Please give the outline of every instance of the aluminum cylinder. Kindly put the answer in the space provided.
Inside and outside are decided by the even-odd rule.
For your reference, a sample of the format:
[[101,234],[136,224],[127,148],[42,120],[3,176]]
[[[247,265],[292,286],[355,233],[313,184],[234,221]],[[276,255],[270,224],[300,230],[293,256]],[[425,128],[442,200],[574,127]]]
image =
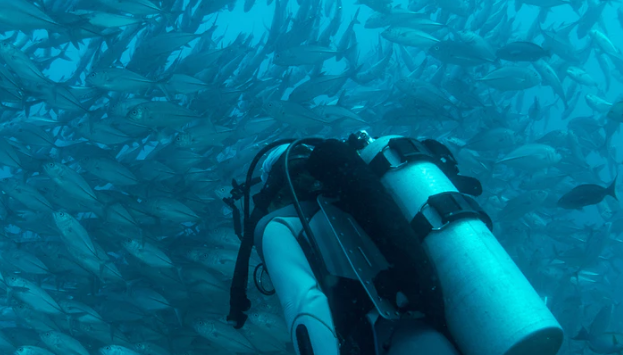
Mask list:
[[[423,244],[438,274],[444,297],[446,320],[451,334],[464,355],[555,355],[560,348],[563,340],[563,329],[529,282],[481,219],[467,218],[455,221],[438,231],[433,231],[425,237]],[[409,222],[418,213],[430,196],[444,192],[457,192],[456,188],[444,173],[433,163],[422,161],[413,161],[385,173],[381,180]],[[401,163],[398,154],[387,147],[389,140],[401,136],[388,136],[377,139],[361,151],[361,156],[367,164],[381,151],[395,167]]]

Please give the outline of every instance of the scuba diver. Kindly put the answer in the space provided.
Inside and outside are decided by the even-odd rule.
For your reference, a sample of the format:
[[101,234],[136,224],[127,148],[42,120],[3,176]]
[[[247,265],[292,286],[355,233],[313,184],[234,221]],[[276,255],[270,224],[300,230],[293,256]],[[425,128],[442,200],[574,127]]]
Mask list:
[[[231,288],[229,322],[236,328],[243,327],[251,304],[246,295],[250,254],[254,245],[263,262],[254,271],[255,286],[264,294],[276,293],[280,300],[296,355],[393,355],[422,354],[449,355],[556,354],[562,344],[563,334],[561,327],[535,291],[493,235],[491,220],[474,199],[483,191],[478,180],[460,175],[453,154],[436,140],[419,140],[398,136],[387,136],[374,139],[364,131],[358,131],[345,140],[312,138],[279,140],[263,148],[253,160],[243,185],[233,181],[232,197],[224,199],[234,210],[234,226],[241,242]],[[263,162],[261,177],[254,177],[255,166],[267,152],[271,152]],[[251,186],[263,182],[261,190],[253,196],[253,209],[251,213]],[[264,272],[268,275],[274,289],[268,292],[262,282]],[[234,202],[243,198],[243,225]]]

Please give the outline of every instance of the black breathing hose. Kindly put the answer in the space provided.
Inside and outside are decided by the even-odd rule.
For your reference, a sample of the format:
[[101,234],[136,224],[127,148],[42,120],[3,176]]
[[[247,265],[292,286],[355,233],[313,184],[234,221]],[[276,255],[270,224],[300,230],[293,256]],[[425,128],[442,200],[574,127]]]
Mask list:
[[[289,158],[291,150],[295,148],[296,146],[301,144],[316,145],[325,141],[325,139],[319,138],[306,138],[297,140],[288,146],[285,152],[284,167],[286,177],[293,200],[293,205],[300,220],[309,242],[313,246],[312,250],[319,250],[317,243],[307,219],[303,212],[291,179],[289,169]],[[322,257],[319,257],[315,260],[321,264],[317,266],[321,270],[326,270],[326,266]]]

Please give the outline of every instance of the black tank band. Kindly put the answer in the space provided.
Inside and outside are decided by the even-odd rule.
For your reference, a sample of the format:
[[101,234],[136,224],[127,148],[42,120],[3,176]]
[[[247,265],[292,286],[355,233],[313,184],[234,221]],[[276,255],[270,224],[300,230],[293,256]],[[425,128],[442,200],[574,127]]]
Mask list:
[[430,196],[425,204],[415,216],[410,223],[413,229],[420,239],[424,239],[432,230],[441,230],[454,221],[465,218],[476,218],[481,220],[492,231],[493,225],[492,220],[480,206],[476,200],[470,196],[459,192],[446,192]]
[[479,196],[482,192],[482,187],[479,181],[475,178],[459,175],[458,163],[448,148],[444,145],[435,140],[430,139],[421,141],[412,138],[402,137],[390,139],[386,148],[393,150],[398,156],[401,162],[397,165],[392,165],[385,155],[383,149],[370,161],[369,166],[376,175],[380,177],[392,169],[399,168],[408,163],[414,161],[426,161],[434,164],[447,176],[460,192],[475,196]]

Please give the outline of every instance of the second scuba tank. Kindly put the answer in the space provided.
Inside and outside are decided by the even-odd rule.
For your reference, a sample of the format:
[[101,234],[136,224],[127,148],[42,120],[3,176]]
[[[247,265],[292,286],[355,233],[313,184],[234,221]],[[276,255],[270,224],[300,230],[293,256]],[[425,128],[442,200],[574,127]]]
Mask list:
[[[386,136],[375,140],[368,140],[360,152],[361,157],[379,176],[383,184],[419,236],[437,272],[443,292],[447,325],[455,341],[465,355],[553,355],[557,353],[563,341],[562,328],[528,281],[495,237],[490,230],[490,221],[472,198],[459,192],[460,177],[452,173],[452,168],[457,169],[453,158],[444,146],[434,141],[423,142],[399,136]],[[445,149],[447,154],[438,154]],[[441,170],[449,166],[449,171]]]

